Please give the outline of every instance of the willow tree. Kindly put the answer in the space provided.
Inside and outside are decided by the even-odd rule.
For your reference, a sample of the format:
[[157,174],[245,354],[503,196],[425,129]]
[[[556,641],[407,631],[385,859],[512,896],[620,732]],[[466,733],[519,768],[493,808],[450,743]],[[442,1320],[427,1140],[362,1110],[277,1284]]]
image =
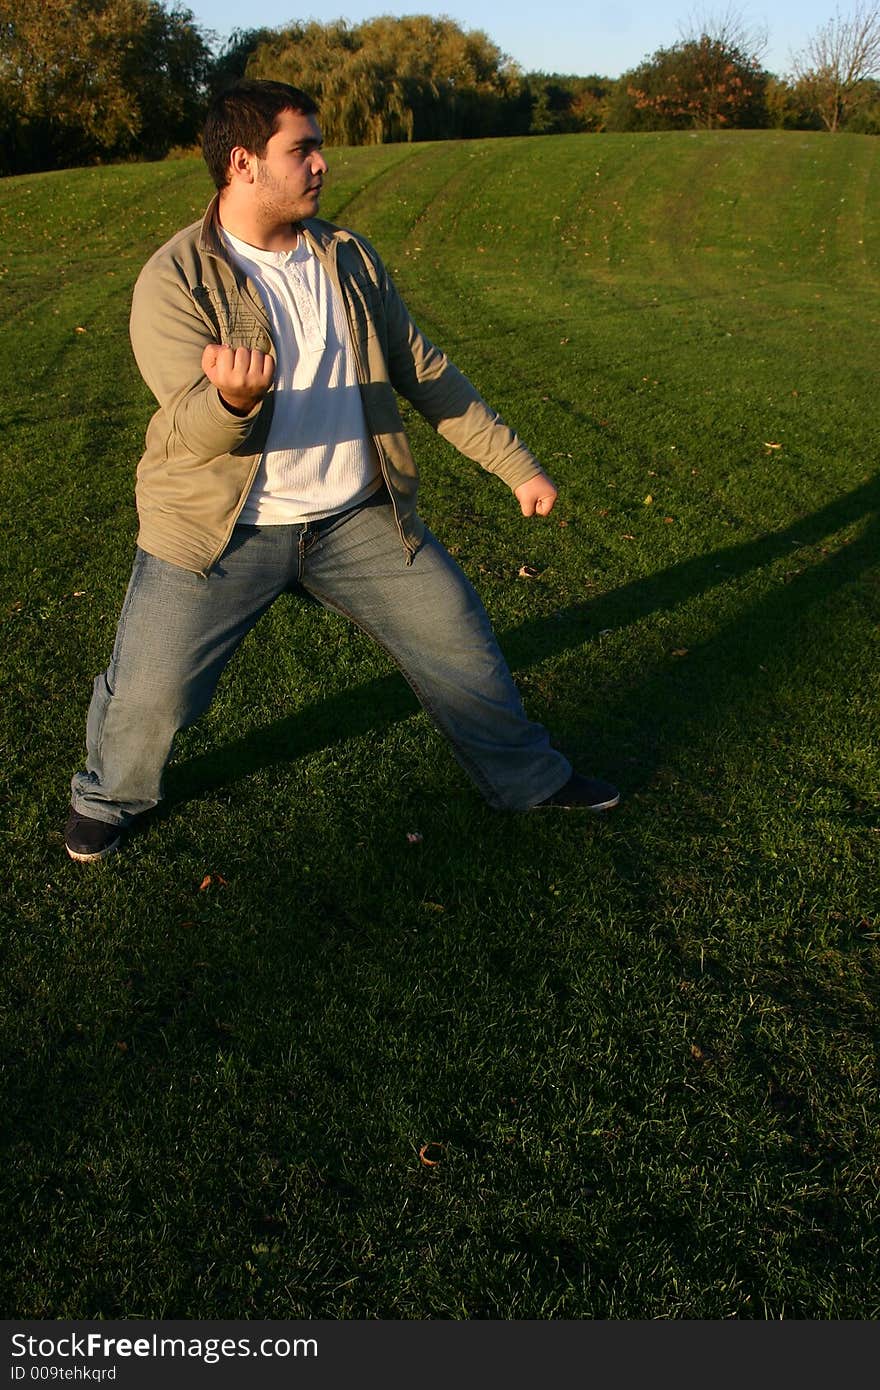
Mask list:
[[341,19],[324,25],[314,21],[280,30],[258,47],[248,64],[247,76],[288,81],[308,91],[319,103],[325,137],[332,144],[356,144],[491,133],[500,106],[517,86],[517,70],[482,31],[465,31],[452,20],[423,15],[398,18],[384,16],[351,26]]

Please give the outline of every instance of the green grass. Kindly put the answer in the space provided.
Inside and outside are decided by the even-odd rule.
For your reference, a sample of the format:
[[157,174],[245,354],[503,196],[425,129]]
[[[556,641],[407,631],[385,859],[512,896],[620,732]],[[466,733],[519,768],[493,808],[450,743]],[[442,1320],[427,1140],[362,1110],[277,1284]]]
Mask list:
[[634,1318],[876,1318],[880,1312],[878,1177],[878,512],[877,343],[880,324],[880,141],[794,133],[576,137],[336,151],[324,212],[374,239],[420,320],[534,448],[562,488],[547,522],[525,522],[505,488],[456,456],[409,412],[424,477],[423,513],[479,585],[530,708],[583,769],[620,781],[625,801],[608,820],[495,815],[483,806],[383,655],[335,617],[281,601],[248,640],[203,722],[179,740],[164,811],[111,862],[82,871],[62,851],[67,781],[80,760],[91,678],[106,665],[134,548],[133,474],[151,404],[127,349],[127,302],[138,267],[169,233],[198,216],[210,190],[195,161],[7,179],[0,186],[4,315],[2,477],[6,959],[3,1309],[15,1317]]

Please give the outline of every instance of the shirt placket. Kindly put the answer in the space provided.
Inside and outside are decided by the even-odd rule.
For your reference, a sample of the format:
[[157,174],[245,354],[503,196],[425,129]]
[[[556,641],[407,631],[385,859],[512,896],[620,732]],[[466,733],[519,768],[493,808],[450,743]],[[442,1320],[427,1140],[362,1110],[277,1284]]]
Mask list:
[[291,262],[288,267],[291,285],[301,321],[304,345],[309,353],[322,353],[326,346],[326,334],[321,322],[320,310],[306,276],[298,264]]

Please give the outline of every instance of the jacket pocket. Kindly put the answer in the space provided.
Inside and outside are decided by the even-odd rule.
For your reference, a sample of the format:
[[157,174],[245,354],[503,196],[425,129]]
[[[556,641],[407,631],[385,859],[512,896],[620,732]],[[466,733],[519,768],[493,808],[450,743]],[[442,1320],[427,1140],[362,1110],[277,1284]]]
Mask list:
[[227,295],[223,290],[215,290],[203,285],[198,285],[193,288],[193,296],[199,308],[217,334],[217,340],[232,347],[245,347],[273,353],[274,348],[268,334],[251,306],[238,294]]

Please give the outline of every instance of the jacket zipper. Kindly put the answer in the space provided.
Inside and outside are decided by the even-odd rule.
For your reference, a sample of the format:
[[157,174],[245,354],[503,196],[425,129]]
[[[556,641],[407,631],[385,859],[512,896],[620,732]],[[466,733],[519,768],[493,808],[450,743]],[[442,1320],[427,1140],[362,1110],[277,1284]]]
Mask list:
[[[334,240],[331,245],[330,256],[334,286],[343,303],[349,328],[349,338],[353,349],[358,379],[361,386],[368,386],[368,377],[363,364],[360,347],[355,329],[352,323],[348,304],[341,288],[337,263],[338,243]],[[406,556],[405,565],[412,566],[416,548],[408,539],[403,529],[393,488],[390,483],[385,452],[378,435],[371,433],[371,437],[375,446],[380,467],[380,471],[391,501],[397,529]]]

